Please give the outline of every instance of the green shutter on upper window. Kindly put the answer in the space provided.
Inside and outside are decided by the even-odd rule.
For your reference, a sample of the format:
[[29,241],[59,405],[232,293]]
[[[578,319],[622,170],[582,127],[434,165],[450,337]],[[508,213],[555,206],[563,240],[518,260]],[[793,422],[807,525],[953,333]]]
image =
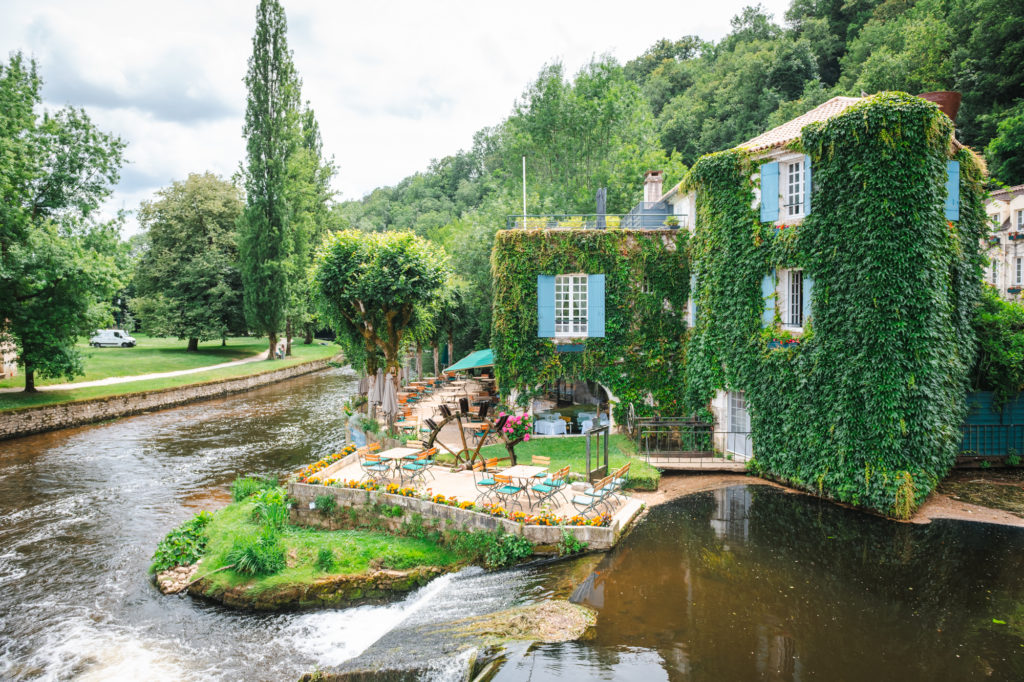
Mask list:
[[555,276],[549,275],[537,275],[537,293],[538,337],[546,338],[555,337]]
[[587,336],[594,338],[603,338],[605,334],[605,274],[588,275],[588,286],[587,297],[588,305]]
[[771,162],[760,165],[760,181],[761,193],[760,216],[761,222],[773,222],[778,219],[779,211],[779,162]]

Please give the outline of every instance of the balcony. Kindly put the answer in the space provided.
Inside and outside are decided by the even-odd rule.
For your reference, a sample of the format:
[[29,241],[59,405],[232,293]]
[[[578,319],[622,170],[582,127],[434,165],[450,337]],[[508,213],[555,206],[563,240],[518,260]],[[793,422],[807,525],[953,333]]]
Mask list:
[[[679,217],[673,215],[670,208],[666,202],[641,202],[629,214],[555,214],[511,215],[507,217],[506,229],[598,229],[615,228],[633,230],[677,229]],[[670,218],[675,218],[675,224],[665,224]]]

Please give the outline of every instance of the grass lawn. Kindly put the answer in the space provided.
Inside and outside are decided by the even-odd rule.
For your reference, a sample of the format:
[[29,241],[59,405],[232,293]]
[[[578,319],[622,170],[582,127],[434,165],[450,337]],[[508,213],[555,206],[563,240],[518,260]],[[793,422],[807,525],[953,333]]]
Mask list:
[[[256,593],[271,588],[297,584],[307,584],[328,575],[316,567],[317,553],[322,548],[330,548],[337,564],[330,575],[354,575],[366,572],[373,559],[387,557],[389,565],[402,570],[420,566],[449,566],[458,562],[457,556],[452,552],[430,541],[366,531],[348,530],[328,531],[285,525],[281,537],[290,567],[275,575],[256,578],[251,589]],[[232,504],[215,514],[206,531],[209,539],[200,572],[201,576],[226,564],[225,559],[237,538],[259,533],[259,525],[252,520],[253,503],[246,501]],[[253,577],[236,573],[230,569],[209,576],[216,587],[229,587],[254,581]]]
[[[300,342],[292,346],[293,356],[282,360],[253,362],[219,369],[178,376],[69,390],[41,391],[33,394],[17,393],[0,393],[0,411],[130,393],[149,391],[248,375],[284,368],[309,361],[328,358],[337,354],[340,349],[336,344],[320,345],[318,341],[308,347]],[[233,349],[240,354],[234,358],[229,355],[207,355],[205,360],[192,366],[203,366],[251,356],[267,345],[259,339],[246,338],[244,344],[230,345],[225,349],[216,346],[217,351]],[[104,376],[124,376],[188,368],[180,366],[176,367],[165,365],[140,370],[137,365],[130,370]],[[141,347],[128,349],[116,348],[93,349],[89,352],[133,353]],[[200,345],[200,351],[213,350]],[[182,346],[181,355],[187,355]],[[92,379],[104,378],[93,375]],[[79,377],[78,381],[89,380]]]
[[[582,436],[566,436],[547,438],[533,438],[516,446],[516,458],[521,463],[528,464],[534,455],[551,457],[550,471],[556,471],[568,464],[575,473],[585,473],[586,465],[586,439]],[[648,490],[655,490],[660,479],[660,472],[644,461],[635,458],[636,450],[632,439],[622,434],[613,434],[609,439],[609,466],[614,469],[624,464],[628,461],[632,462],[629,488]],[[497,444],[482,448],[480,452],[484,458],[504,457],[508,454],[504,444]],[[598,466],[598,453],[595,449],[592,453],[592,466]],[[603,459],[603,443],[600,455]]]
[[[75,346],[84,355],[85,375],[74,378],[74,382],[91,381],[107,378],[191,369],[250,357],[267,350],[267,339],[247,337],[229,338],[226,346],[221,346],[220,340],[201,343],[197,352],[186,352],[187,341],[170,338],[159,338],[137,335],[138,344],[131,348],[108,347],[92,348],[88,345],[88,339],[81,339]],[[0,381],[0,388],[24,387],[24,375],[22,371],[18,376]],[[67,378],[42,378],[37,376],[36,382],[37,386],[67,383]]]

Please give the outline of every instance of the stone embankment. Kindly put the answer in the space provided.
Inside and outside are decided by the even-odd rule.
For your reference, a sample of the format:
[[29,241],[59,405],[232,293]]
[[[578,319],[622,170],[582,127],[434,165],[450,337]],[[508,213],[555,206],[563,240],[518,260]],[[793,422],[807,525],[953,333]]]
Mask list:
[[234,608],[258,611],[273,611],[352,606],[367,603],[383,603],[423,585],[439,575],[459,568],[454,566],[449,568],[435,567],[419,567],[406,571],[380,569],[363,574],[329,576],[311,583],[284,585],[254,593],[250,585],[245,584],[227,588],[215,585],[204,576],[187,588],[190,595],[206,598]]
[[331,360],[323,359],[242,377],[215,380],[185,386],[117,395],[59,404],[25,408],[0,412],[0,440],[100,422],[150,411],[184,405],[194,402],[223,397],[325,369]]

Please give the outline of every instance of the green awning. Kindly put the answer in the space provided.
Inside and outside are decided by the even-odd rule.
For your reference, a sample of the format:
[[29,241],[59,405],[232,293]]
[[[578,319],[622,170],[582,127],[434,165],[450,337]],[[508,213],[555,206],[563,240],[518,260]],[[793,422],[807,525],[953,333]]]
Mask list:
[[478,351],[474,351],[456,363],[444,369],[444,372],[462,371],[482,367],[489,367],[494,365],[493,352],[491,348]]

